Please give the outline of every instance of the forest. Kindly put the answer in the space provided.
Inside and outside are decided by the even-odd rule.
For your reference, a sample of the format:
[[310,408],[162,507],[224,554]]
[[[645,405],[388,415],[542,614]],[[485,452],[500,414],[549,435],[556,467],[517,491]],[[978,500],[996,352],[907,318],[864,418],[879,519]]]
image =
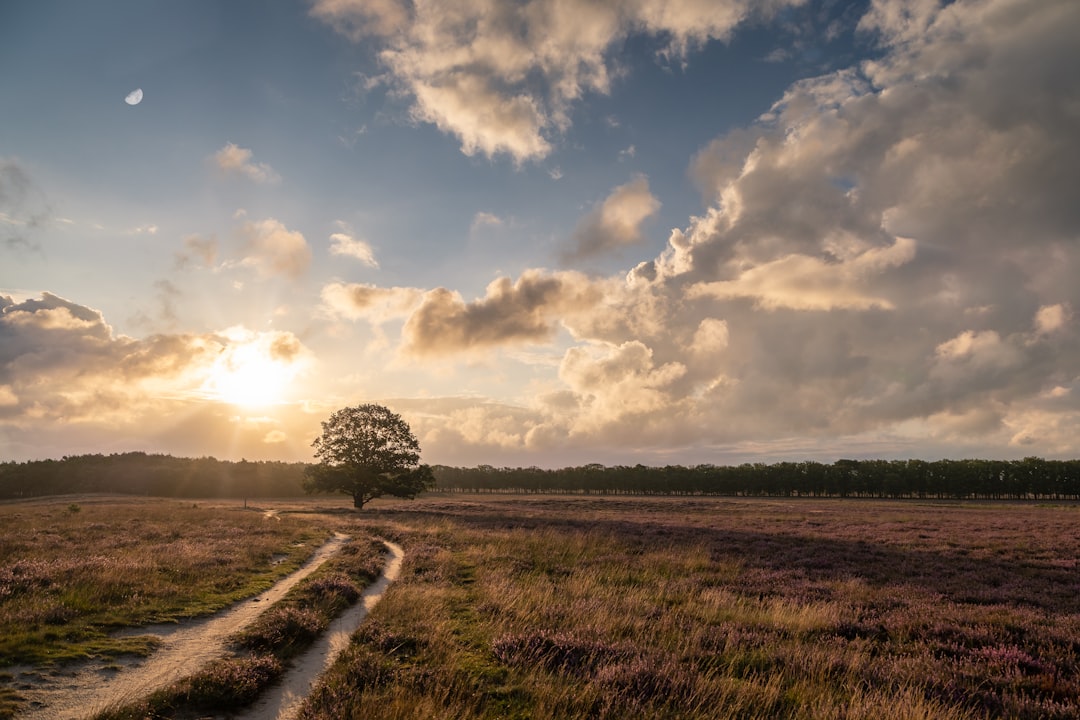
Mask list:
[[[608,466],[593,464],[558,469],[493,467],[489,465],[466,468],[437,465],[432,467],[438,491],[478,493],[573,493],[611,495],[690,495],[767,497],[907,498],[1013,500],[1080,500],[1080,460],[1056,460],[1028,457],[1017,460],[867,460],[841,459],[829,464],[811,461],[728,465]],[[119,454],[68,456],[61,459],[0,463],[0,498],[9,499],[73,493],[116,493],[164,497],[219,498],[297,497],[305,494],[301,483],[306,463],[227,461],[211,458],[178,458],[166,455],[132,452]]]
[[179,458],[168,455],[130,452],[110,455],[93,454],[34,461],[0,463],[0,498],[10,499],[76,493],[115,493],[161,497],[220,498],[292,497],[304,495],[300,480],[306,463],[223,461],[211,457]]
[[797,497],[982,499],[1003,500],[1080,500],[1080,460],[1047,460],[1033,456],[1019,460],[864,460],[842,459],[830,464],[817,462],[748,463],[735,466],[711,465],[650,467],[642,465],[608,467],[596,464],[552,470],[537,468],[497,468],[482,465],[471,469],[433,466],[439,489],[450,491],[620,494]]

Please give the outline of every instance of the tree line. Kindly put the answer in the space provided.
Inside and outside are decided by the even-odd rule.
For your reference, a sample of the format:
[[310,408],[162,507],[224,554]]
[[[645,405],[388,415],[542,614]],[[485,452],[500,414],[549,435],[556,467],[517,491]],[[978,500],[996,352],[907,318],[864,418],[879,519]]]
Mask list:
[[[557,469],[493,467],[487,464],[469,468],[436,465],[431,468],[437,490],[452,492],[572,493],[611,495],[694,495],[792,497],[1080,500],[1080,460],[1049,460],[1029,456],[1020,460],[838,460],[833,463],[808,462],[749,463],[733,466],[705,464],[692,466],[608,466],[593,464]],[[191,498],[246,498],[297,497],[305,495],[304,476],[311,463],[228,461],[211,458],[178,458],[167,455],[133,452],[120,454],[69,456],[61,459],[0,463],[0,498],[8,499],[74,493],[110,493]]]
[[179,458],[168,455],[128,452],[123,454],[66,456],[59,460],[47,460],[0,463],[0,498],[21,498],[72,493],[112,493],[166,497],[201,498],[233,498],[292,497],[304,495],[302,479],[306,463],[223,461],[211,457]]
[[909,498],[1014,500],[1023,499],[1080,500],[1080,460],[1047,460],[1033,456],[1019,460],[838,460],[833,463],[807,462],[748,463],[735,466],[711,465],[650,467],[645,465],[607,467],[597,463],[554,470],[536,468],[496,468],[485,464],[471,469],[433,465],[437,489],[454,492],[584,493],[593,494],[759,496],[772,497]]

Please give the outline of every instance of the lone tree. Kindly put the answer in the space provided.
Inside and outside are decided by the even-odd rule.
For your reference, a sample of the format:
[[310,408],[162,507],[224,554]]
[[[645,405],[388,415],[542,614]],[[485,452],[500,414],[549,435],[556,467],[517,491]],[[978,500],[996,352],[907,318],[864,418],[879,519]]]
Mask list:
[[385,495],[412,499],[419,493],[435,484],[429,465],[420,464],[420,447],[409,426],[402,418],[385,407],[375,404],[365,404],[355,407],[346,407],[335,412],[322,424],[323,432],[313,443],[318,464],[305,468],[303,483],[306,492],[341,492],[352,496],[355,508],[360,509],[370,500]]

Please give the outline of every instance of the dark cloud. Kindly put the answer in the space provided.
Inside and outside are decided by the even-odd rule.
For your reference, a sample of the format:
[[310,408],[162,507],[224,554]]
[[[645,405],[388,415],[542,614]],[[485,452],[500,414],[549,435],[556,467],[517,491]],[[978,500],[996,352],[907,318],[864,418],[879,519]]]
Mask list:
[[637,176],[628,183],[615,188],[606,199],[596,205],[577,227],[572,238],[572,245],[560,256],[563,264],[569,264],[643,241],[640,225],[659,210],[661,204],[650,192],[647,179],[643,176]]
[[184,249],[175,254],[175,263],[177,268],[182,269],[187,267],[194,262],[208,268],[213,267],[217,261],[219,252],[217,237],[204,237],[197,235],[192,235],[184,238]]
[[17,251],[37,250],[41,248],[33,237],[34,231],[47,222],[51,216],[51,210],[44,195],[21,164],[11,159],[0,158],[0,242],[9,249]]
[[484,298],[467,303],[456,293],[441,288],[427,292],[420,306],[408,319],[403,330],[406,351],[418,355],[449,353],[480,349],[512,343],[547,341],[554,333],[557,319],[586,311],[600,300],[599,294],[582,275],[575,273],[545,274],[539,271],[530,271],[520,276],[516,283],[507,278],[500,278],[489,285]]

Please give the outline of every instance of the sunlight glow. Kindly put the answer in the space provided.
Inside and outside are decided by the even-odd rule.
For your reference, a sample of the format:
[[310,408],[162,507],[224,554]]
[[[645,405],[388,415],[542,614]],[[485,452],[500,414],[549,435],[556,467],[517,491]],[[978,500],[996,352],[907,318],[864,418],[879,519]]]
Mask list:
[[287,333],[257,333],[237,326],[222,334],[232,342],[224,346],[208,370],[208,375],[198,391],[200,395],[233,405],[244,407],[262,407],[285,402],[296,379],[306,368],[309,358],[292,335]]

